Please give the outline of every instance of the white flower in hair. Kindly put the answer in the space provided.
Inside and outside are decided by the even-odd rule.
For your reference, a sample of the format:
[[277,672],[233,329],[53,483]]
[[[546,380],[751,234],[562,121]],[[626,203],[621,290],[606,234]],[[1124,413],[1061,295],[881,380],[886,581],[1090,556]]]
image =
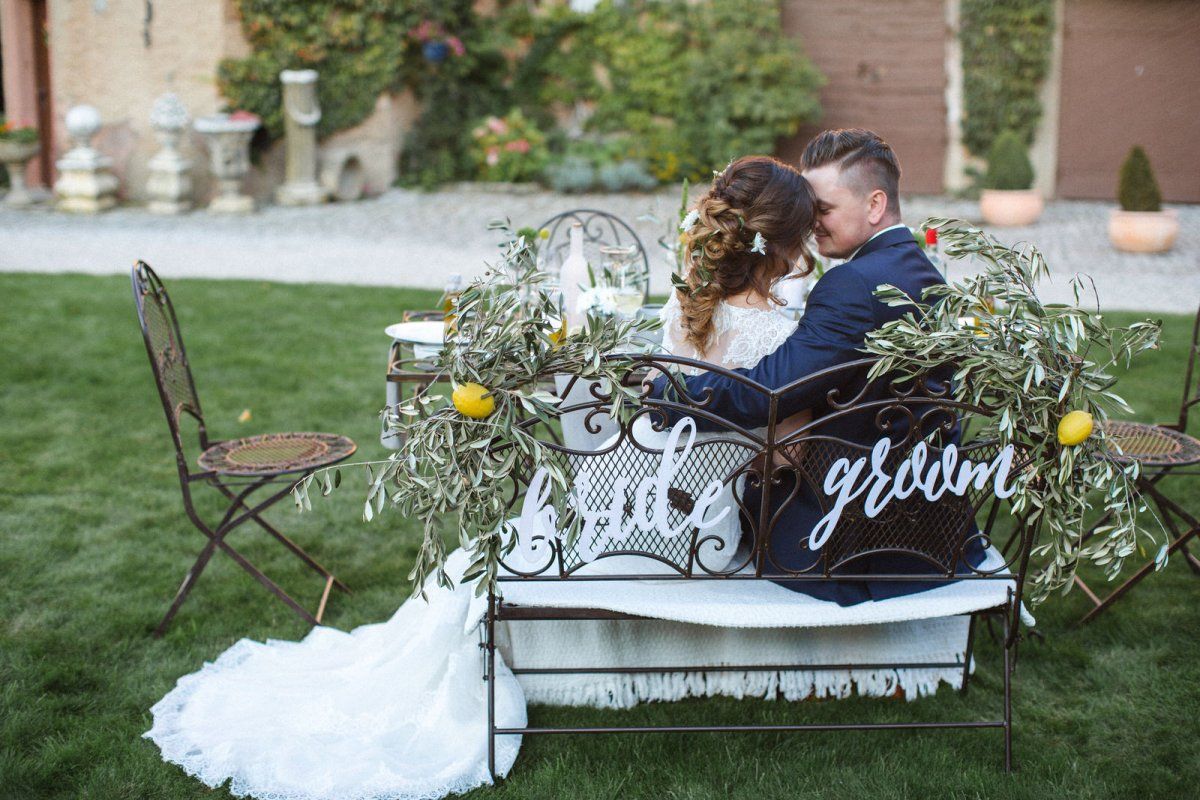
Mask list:
[[680,230],[685,231],[693,227],[699,219],[699,212],[697,209],[693,209],[683,218],[680,224]]
[[715,177],[723,176],[725,171],[733,164],[734,159],[731,159],[723,170],[720,171],[714,170],[713,171],[714,178]]
[[755,235],[750,252],[765,255],[766,253],[766,246],[767,242],[760,232],[756,232]]

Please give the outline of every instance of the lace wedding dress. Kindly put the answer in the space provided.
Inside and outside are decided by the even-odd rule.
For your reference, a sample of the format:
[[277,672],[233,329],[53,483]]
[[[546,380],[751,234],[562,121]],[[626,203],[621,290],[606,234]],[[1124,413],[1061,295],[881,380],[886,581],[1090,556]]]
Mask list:
[[[426,587],[427,600],[410,599],[386,622],[361,626],[349,632],[317,626],[301,642],[241,640],[197,672],[185,676],[151,710],[155,722],[145,736],[156,743],[166,759],[213,788],[228,782],[232,794],[275,800],[393,800],[442,797],[491,782],[487,769],[486,694],[477,626],[485,608],[469,586],[443,590],[431,581]],[[780,345],[796,325],[773,310],[736,307],[722,303],[715,314],[716,342],[704,359],[730,367],[749,367]],[[496,715],[500,727],[526,726],[526,693],[500,657],[497,661]],[[688,357],[697,355],[684,341],[674,294],[663,310],[665,350]],[[507,774],[520,748],[520,736],[497,736],[497,772]],[[466,554],[458,549],[448,557],[447,573],[457,581],[467,566]]]

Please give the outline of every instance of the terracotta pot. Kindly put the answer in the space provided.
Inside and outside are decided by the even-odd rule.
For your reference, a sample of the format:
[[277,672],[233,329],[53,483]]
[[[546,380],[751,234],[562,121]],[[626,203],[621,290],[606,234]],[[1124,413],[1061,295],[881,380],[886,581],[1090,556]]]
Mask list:
[[1025,226],[1036,222],[1044,208],[1044,200],[1036,189],[1022,190],[1002,190],[984,189],[980,198],[980,210],[984,221],[993,226]]
[[1176,240],[1179,230],[1179,222],[1176,210],[1168,209],[1156,212],[1138,212],[1115,209],[1111,212],[1108,228],[1109,238],[1114,247],[1120,251],[1140,253],[1157,253],[1171,250]]

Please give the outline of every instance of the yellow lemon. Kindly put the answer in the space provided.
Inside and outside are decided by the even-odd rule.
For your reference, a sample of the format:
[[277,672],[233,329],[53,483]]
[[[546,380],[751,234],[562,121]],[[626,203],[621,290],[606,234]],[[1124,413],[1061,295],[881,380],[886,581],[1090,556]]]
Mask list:
[[493,413],[495,409],[495,399],[484,386],[473,382],[467,382],[454,389],[452,393],[452,401],[457,410],[465,416],[476,419],[484,419]]
[[1057,429],[1058,440],[1062,445],[1071,446],[1080,444],[1090,436],[1093,430],[1093,418],[1087,411],[1076,410],[1068,413],[1061,419]]
[[548,337],[553,346],[557,347],[562,344],[567,335],[567,321],[565,315],[561,320],[560,324],[549,332]]

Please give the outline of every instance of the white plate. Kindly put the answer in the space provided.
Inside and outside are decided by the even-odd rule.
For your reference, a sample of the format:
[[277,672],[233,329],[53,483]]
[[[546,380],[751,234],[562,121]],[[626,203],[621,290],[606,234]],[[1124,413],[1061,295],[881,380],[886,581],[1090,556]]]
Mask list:
[[385,329],[385,333],[394,340],[408,343],[441,346],[444,342],[444,322],[436,321],[417,321],[394,324]]

